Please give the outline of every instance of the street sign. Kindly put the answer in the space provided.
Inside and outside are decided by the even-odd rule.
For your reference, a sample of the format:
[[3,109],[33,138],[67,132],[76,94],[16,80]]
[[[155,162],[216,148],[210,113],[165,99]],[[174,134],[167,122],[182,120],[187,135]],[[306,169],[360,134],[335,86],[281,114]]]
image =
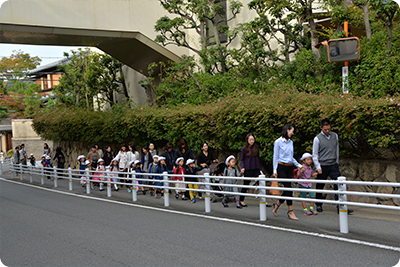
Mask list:
[[343,94],[345,94],[345,95],[349,93],[348,84],[348,68],[349,67],[346,66],[342,67],[342,82]]

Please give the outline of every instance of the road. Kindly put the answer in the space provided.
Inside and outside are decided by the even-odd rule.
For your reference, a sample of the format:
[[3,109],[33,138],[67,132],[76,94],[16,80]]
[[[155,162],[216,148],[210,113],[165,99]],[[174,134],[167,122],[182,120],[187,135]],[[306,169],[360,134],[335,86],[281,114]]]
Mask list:
[[[393,266],[399,261],[400,252],[376,247],[323,238],[301,233],[307,229],[312,233],[321,233],[331,235],[328,230],[340,237],[349,239],[371,241],[388,246],[399,247],[399,224],[397,220],[351,217],[350,234],[346,235],[337,234],[329,223],[335,213],[327,211],[316,216],[309,217],[301,216],[299,223],[288,220],[283,211],[278,218],[269,216],[267,223],[260,223],[255,220],[257,207],[240,210],[234,208],[224,209],[220,203],[213,204],[212,220],[203,214],[204,204],[200,201],[195,204],[171,199],[171,208],[164,209],[161,202],[149,196],[140,196],[142,202],[132,206],[132,202],[122,199],[129,194],[125,191],[115,192],[121,194],[112,198],[109,202],[85,198],[83,191],[73,195],[64,195],[68,191],[59,189],[52,191],[39,189],[18,181],[12,183],[0,180],[0,256],[2,263],[8,266]],[[295,229],[300,233],[296,233],[264,227],[268,226]],[[98,191],[90,196],[104,199]],[[375,233],[366,233],[368,229],[376,229]],[[145,202],[151,209],[141,207]],[[253,212],[252,216],[242,216],[248,213]],[[167,213],[157,209],[162,207]],[[321,225],[326,222],[325,230]],[[354,228],[354,222],[359,226]]]

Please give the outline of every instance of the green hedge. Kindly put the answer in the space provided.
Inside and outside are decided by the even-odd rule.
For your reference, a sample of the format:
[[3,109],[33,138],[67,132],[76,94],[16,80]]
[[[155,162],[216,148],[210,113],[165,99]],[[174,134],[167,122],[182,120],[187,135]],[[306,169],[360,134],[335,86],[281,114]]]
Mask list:
[[380,99],[371,99],[353,96],[343,97],[340,93],[341,87],[332,92],[319,94],[301,93],[284,85],[277,85],[277,90],[269,94],[251,94],[247,92],[240,93],[200,106],[183,104],[173,107],[138,107],[134,108],[120,107],[114,110],[89,112],[82,109],[59,108],[37,114],[33,122],[33,126],[37,133],[45,139],[57,141],[109,142],[125,142],[133,140],[140,145],[153,141],[162,146],[167,139],[177,145],[180,138],[185,137],[192,148],[198,148],[202,141],[208,141],[215,149],[241,149],[247,132],[253,132],[262,150],[262,157],[269,163],[272,158],[273,142],[277,138],[284,124],[289,123],[295,125],[295,152],[299,154],[311,150],[313,137],[319,132],[319,120],[328,116],[333,121],[333,129],[338,132],[342,141],[352,139],[353,148],[342,143],[342,151],[360,154],[378,147],[383,147],[400,150],[400,97]]

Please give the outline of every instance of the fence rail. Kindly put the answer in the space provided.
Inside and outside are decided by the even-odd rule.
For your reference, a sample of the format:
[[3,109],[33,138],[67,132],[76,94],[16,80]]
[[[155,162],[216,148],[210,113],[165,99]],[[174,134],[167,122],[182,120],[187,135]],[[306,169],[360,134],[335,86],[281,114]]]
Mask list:
[[[400,194],[393,194],[373,193],[350,191],[346,191],[346,185],[364,185],[381,186],[400,187],[400,183],[376,182],[346,181],[346,177],[339,177],[338,180],[315,180],[284,178],[267,178],[263,175],[256,177],[236,177],[212,176],[208,173],[201,175],[187,175],[169,174],[165,172],[161,174],[150,173],[122,172],[110,172],[110,170],[102,171],[67,169],[59,169],[55,167],[36,167],[19,164],[12,164],[12,160],[0,161],[0,175],[5,171],[10,171],[13,179],[19,176],[21,181],[25,175],[29,175],[30,182],[33,183],[33,175],[37,175],[41,177],[41,185],[46,177],[54,182],[54,187],[58,187],[58,180],[61,174],[69,181],[69,191],[73,190],[73,180],[84,181],[86,188],[86,193],[90,195],[90,182],[102,182],[107,185],[107,198],[112,196],[111,185],[127,185],[132,186],[132,201],[137,201],[138,197],[136,187],[154,188],[164,190],[164,206],[170,206],[169,196],[170,190],[182,189],[171,186],[171,184],[195,184],[200,186],[198,189],[185,187],[183,190],[188,191],[201,192],[205,194],[205,212],[211,212],[211,205],[210,198],[211,194],[224,194],[229,195],[254,197],[259,199],[260,217],[260,221],[264,221],[267,219],[266,210],[266,198],[279,199],[289,199],[297,201],[327,203],[338,205],[339,213],[340,233],[348,233],[348,228],[347,205],[354,206],[395,210],[400,210],[400,207],[385,205],[347,201],[347,195],[355,195],[372,197],[391,198],[400,198]],[[326,190],[310,189],[275,187],[266,186],[267,181],[290,182],[304,182],[338,184],[338,190]],[[326,200],[306,198],[270,195],[266,194],[267,190],[291,191],[306,192],[314,192],[338,195],[338,200]],[[247,180],[256,181],[257,185],[224,184],[220,182],[216,183],[211,181],[212,178],[224,179]],[[226,192],[211,189],[216,186],[220,186],[253,189],[259,193]],[[181,180],[171,180],[172,177],[177,177],[203,179],[205,181],[196,182]],[[116,175],[128,175],[124,178],[118,177],[112,177],[111,174]],[[151,182],[161,182],[162,186],[156,186]],[[95,177],[102,177],[104,181],[93,179]],[[118,179],[123,179],[130,182],[122,182]],[[160,177],[163,179],[154,179],[151,177]]]

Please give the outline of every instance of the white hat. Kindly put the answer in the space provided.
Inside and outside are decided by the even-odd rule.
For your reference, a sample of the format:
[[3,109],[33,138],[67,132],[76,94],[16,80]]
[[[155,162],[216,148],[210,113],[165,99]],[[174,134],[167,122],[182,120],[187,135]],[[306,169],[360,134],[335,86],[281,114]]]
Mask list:
[[30,156],[33,156],[35,154],[31,153]]
[[91,163],[89,160],[87,160],[83,163],[86,165],[87,165]]
[[110,166],[107,166],[104,168],[109,169],[110,169]]
[[98,162],[98,163],[103,162],[105,161],[103,159],[99,159]]
[[139,160],[135,160],[134,163],[136,165],[141,162]]
[[51,157],[47,155],[46,158],[47,159],[51,159]]
[[312,155],[309,153],[304,153],[301,158],[301,161],[305,160],[307,158],[312,158]]
[[232,155],[231,155],[226,159],[225,164],[228,165],[228,164],[231,159],[235,159],[236,158]]
[[136,162],[133,160],[129,162],[128,167],[131,168],[129,167],[133,164],[132,163]]
[[43,157],[46,158],[48,156],[45,154],[40,157],[43,158]]
[[115,158],[113,159],[112,160],[111,162],[117,161],[119,161]]
[[176,159],[176,164],[180,163],[178,162],[185,159],[182,157],[180,157]]
[[155,158],[159,159],[159,156],[158,155],[154,155],[153,158],[154,159]]
[[194,159],[189,159],[186,161],[186,165],[190,165],[188,164],[194,163]]
[[165,157],[161,156],[158,158],[159,161],[167,159]]
[[85,158],[87,158],[83,155],[79,155],[81,156],[78,156],[77,160],[79,161],[80,159]]

